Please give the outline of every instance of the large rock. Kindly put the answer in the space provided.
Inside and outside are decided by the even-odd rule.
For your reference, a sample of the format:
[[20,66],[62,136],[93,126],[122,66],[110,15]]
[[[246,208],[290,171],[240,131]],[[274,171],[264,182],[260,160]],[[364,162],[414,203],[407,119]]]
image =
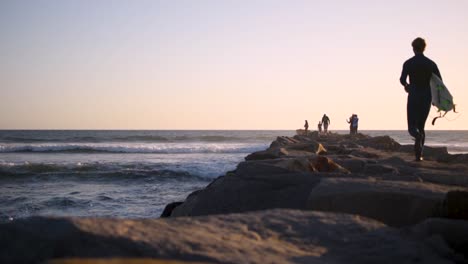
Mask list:
[[450,189],[449,187],[434,184],[415,182],[389,181],[368,180],[362,179],[330,178],[321,179],[323,180],[312,191],[308,199],[307,208],[313,210],[330,211],[357,214],[379,220],[389,225],[399,227],[414,224],[434,215],[441,208],[445,195]]
[[[460,263],[465,263],[468,259],[468,221],[437,218],[432,218],[426,220],[419,224],[411,228],[412,235],[422,241],[430,241],[430,243],[439,243],[438,249],[442,249],[443,244],[445,244],[461,255],[453,259]],[[441,237],[444,243],[440,243],[441,242],[436,240]]]
[[441,162],[452,163],[468,164],[468,154],[449,154],[439,157],[438,157],[437,161]]
[[444,201],[444,216],[450,218],[457,219],[461,219],[468,220],[468,192],[466,191],[451,191],[447,193],[447,194]]
[[381,150],[390,151],[396,151],[400,149],[401,145],[392,138],[388,136],[379,136],[375,137],[371,137],[360,139],[356,142],[361,145],[365,147],[368,147]]
[[299,141],[299,140],[293,138],[282,136],[278,137],[277,138],[277,139],[271,143],[270,148],[278,148],[287,145],[300,142]]
[[245,157],[246,162],[247,161],[252,160],[259,160],[274,159],[283,157],[288,155],[289,154],[285,148],[277,148],[275,149],[270,149],[262,151],[259,151],[252,153]]
[[[267,209],[280,208],[305,209],[306,202],[310,192],[315,185],[319,182],[320,177],[310,173],[292,173],[290,170],[285,173],[269,173],[261,174],[242,172],[230,175],[219,178],[212,184],[201,190],[195,194],[188,196],[185,202],[172,211],[171,217],[184,216],[191,216],[242,212]],[[264,166],[266,172],[273,172],[275,169],[282,170],[282,168],[273,166]]]
[[168,260],[189,261],[197,261],[203,263],[401,263],[452,263],[457,258],[442,241],[436,245],[427,243],[431,238],[417,240],[379,222],[357,216],[340,214],[291,210],[271,210],[244,214],[217,215],[204,217],[165,219],[140,219],[136,220],[83,218],[33,218],[0,225],[0,263],[42,263],[50,259],[71,258],[87,258],[131,257],[140,258],[141,264],[151,260],[142,258],[155,258]]
[[268,149],[250,154],[244,159],[248,161],[253,160],[258,160],[275,159],[285,157],[305,157],[313,155],[325,154],[326,150],[323,145],[315,141],[309,139],[305,142],[299,142],[295,139],[287,138],[281,138],[279,137]]
[[[440,147],[426,146],[424,147],[423,156],[424,158],[430,160],[438,160],[442,161],[450,158],[450,154],[448,152],[447,147]],[[399,151],[409,153],[414,153],[414,145],[401,145]]]
[[171,216],[187,216],[241,212],[265,209],[282,208],[304,209],[310,192],[322,177],[337,177],[349,174],[348,170],[335,163],[331,159],[321,156],[313,156],[309,158],[287,158],[267,160],[241,162],[237,167],[236,171],[218,179],[204,189],[190,195],[183,204],[173,210]]

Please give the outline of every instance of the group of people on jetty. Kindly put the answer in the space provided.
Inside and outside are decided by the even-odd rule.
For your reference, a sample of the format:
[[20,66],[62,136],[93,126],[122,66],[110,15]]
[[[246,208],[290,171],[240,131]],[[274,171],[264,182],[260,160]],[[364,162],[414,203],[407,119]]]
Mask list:
[[[329,117],[325,114],[324,114],[322,118],[317,125],[318,131],[321,135],[323,133],[327,134],[328,132],[328,128],[331,122]],[[350,118],[346,120],[350,125],[350,134],[357,134],[358,128],[358,123],[359,119],[357,115],[358,114],[352,114]],[[307,135],[309,127],[308,121],[306,120],[305,119],[304,130],[304,134]],[[323,126],[323,130],[322,132],[322,128]]]

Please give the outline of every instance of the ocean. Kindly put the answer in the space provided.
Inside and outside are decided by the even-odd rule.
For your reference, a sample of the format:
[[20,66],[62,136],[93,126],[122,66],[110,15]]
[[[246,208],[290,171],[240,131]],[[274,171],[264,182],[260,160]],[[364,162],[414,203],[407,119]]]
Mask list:
[[[188,194],[204,187],[217,177],[231,170],[249,154],[255,151],[266,149],[277,136],[293,136],[296,132],[292,130],[242,131],[167,131],[134,131],[58,130],[0,130],[0,222],[37,215],[46,216],[84,216],[134,218],[150,218],[159,217],[166,204],[175,201],[183,201]],[[426,144],[432,146],[447,146],[450,153],[468,153],[468,131],[427,131]],[[412,140],[406,131],[359,131],[372,136],[389,135],[402,144],[411,144]],[[343,134],[348,131],[334,131]]]

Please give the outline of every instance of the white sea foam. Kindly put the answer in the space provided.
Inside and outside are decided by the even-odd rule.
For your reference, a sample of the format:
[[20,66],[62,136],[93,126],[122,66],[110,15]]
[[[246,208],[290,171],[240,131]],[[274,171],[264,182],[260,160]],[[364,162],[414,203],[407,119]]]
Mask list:
[[235,143],[152,143],[148,144],[138,143],[129,144],[125,143],[48,143],[46,144],[0,144],[0,153],[25,152],[79,152],[83,153],[90,152],[127,153],[164,153],[168,154],[173,153],[248,153],[267,148],[267,144]]

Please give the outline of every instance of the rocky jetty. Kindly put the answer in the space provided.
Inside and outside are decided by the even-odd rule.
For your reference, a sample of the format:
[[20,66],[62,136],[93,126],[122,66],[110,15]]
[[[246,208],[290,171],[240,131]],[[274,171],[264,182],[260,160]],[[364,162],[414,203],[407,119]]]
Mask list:
[[446,197],[448,193],[457,191],[464,194],[468,189],[468,170],[466,154],[450,155],[445,147],[425,147],[425,161],[419,162],[413,161],[413,146],[401,145],[388,136],[374,137],[360,134],[354,135],[344,135],[334,134],[320,135],[316,132],[306,136],[278,137],[267,150],[256,152],[249,155],[238,165],[236,170],[218,178],[204,189],[190,194],[184,202],[175,207],[169,215],[173,217],[233,213],[278,208],[324,211],[357,214],[375,219],[393,227],[401,227],[418,223],[429,217],[444,217],[449,207]]
[[450,155],[444,147],[426,147],[424,162],[413,162],[412,146],[401,145],[389,137],[372,137],[360,134],[348,135],[310,133],[306,136],[279,137],[265,150],[250,154],[234,170],[216,179],[205,188],[189,195],[185,201],[170,203],[160,219],[127,220],[123,219],[72,218],[33,218],[14,221],[0,225],[0,263],[30,263],[73,258],[149,258],[144,261],[164,261],[208,263],[463,263],[468,261],[468,154]]

